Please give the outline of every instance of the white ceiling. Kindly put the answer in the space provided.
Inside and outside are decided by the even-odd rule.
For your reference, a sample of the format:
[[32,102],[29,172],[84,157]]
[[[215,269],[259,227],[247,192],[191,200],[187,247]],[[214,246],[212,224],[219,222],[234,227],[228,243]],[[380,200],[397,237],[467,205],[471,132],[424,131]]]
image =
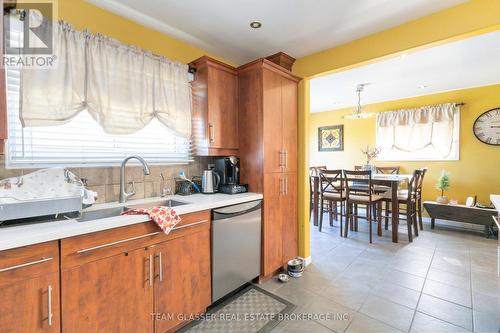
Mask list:
[[[93,4],[197,46],[211,53],[241,64],[260,57],[283,51],[297,58],[381,31],[461,3],[466,0],[336,0],[250,0],[245,1],[223,0],[87,0]],[[249,27],[251,21],[262,21],[262,28],[256,30]]]
[[500,84],[500,30],[497,31],[442,45],[418,51],[349,70],[321,77],[311,80],[310,93],[311,112],[318,112],[351,107],[357,104],[356,85],[363,83],[368,83],[361,95],[362,104],[368,104],[405,98],[453,90],[496,84]]

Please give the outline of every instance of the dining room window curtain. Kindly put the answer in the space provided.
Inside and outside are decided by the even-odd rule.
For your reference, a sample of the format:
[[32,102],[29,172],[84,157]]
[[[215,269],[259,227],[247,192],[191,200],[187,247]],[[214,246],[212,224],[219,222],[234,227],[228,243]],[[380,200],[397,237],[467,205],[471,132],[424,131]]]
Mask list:
[[191,89],[188,70],[188,65],[173,61],[104,36],[75,30],[68,23],[60,22],[54,26],[55,42],[54,49],[57,65],[51,68],[41,69],[22,68],[21,73],[21,100],[20,113],[21,121],[24,126],[56,126],[66,123],[83,110],[87,110],[107,134],[130,134],[141,130],[155,117],[173,132],[184,138],[189,138],[191,134]]
[[459,133],[460,107],[454,102],[417,108],[378,113],[376,123],[376,144],[381,150],[378,160],[396,161],[401,160],[459,160]]

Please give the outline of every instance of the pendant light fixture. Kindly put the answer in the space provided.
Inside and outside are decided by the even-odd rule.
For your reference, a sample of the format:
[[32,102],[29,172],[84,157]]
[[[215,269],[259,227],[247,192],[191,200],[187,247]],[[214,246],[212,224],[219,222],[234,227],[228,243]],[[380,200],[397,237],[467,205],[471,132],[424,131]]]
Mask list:
[[343,119],[365,119],[373,116],[375,114],[373,113],[368,113],[364,111],[361,105],[361,92],[364,90],[365,84],[359,84],[356,89],[356,91],[358,95],[358,103],[357,107],[353,112],[353,113],[343,116]]

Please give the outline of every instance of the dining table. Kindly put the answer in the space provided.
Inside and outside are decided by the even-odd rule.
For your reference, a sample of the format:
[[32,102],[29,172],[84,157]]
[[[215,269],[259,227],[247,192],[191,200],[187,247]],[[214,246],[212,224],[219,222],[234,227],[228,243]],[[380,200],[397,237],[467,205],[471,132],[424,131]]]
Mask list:
[[[385,186],[391,189],[391,212],[392,242],[397,243],[398,241],[399,212],[398,191],[402,184],[410,182],[408,181],[414,176],[410,174],[372,174],[372,184],[374,185]],[[312,175],[313,181],[313,220],[314,226],[318,226],[319,218],[319,191],[320,181],[318,175]]]

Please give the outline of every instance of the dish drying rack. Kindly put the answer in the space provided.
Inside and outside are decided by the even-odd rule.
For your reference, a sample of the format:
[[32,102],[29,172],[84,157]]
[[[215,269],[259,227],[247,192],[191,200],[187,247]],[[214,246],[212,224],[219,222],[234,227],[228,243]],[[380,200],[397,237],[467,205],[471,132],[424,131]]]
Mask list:
[[[73,196],[69,197],[65,197],[33,200],[19,200],[12,202],[0,203],[0,225],[4,222],[11,220],[15,220],[46,216],[54,215],[56,219],[58,215],[77,212],[81,215],[82,207],[82,196]],[[66,169],[65,176],[67,182],[78,183],[83,186],[83,182],[80,180],[76,180],[71,178],[68,171]],[[21,186],[23,183],[22,177],[19,177],[17,183],[12,184],[12,186]],[[2,186],[2,182],[0,182],[0,186]]]

